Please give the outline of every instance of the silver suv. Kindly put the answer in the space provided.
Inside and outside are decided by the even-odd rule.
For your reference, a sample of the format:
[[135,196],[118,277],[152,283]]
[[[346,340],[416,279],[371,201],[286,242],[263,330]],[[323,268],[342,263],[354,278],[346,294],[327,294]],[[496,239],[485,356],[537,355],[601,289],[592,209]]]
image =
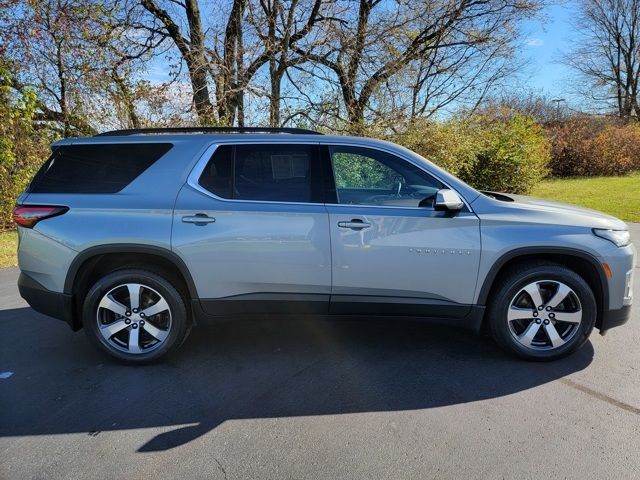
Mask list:
[[54,143],[51,156],[22,195],[14,212],[19,234],[20,294],[35,310],[66,321],[74,331],[82,328],[96,345],[118,359],[134,363],[154,361],[180,346],[193,326],[218,319],[259,314],[299,314],[417,317],[488,332],[504,349],[530,360],[552,360],[573,352],[585,343],[595,326],[602,332],[628,321],[632,299],[632,281],[635,250],[624,222],[598,212],[519,196],[477,191],[408,149],[386,142],[362,138],[323,135],[296,129],[183,129],[116,130],[89,138],[67,139]]

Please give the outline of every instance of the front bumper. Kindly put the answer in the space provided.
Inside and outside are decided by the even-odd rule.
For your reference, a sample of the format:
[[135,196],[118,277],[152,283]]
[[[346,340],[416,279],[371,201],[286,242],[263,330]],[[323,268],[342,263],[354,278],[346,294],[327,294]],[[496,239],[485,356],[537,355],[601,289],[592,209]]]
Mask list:
[[20,295],[32,308],[38,312],[66,322],[74,331],[79,330],[80,326],[75,322],[73,312],[73,296],[59,292],[54,292],[47,289],[38,282],[21,271],[18,281],[18,287]]
[[612,244],[607,246],[607,251],[602,252],[602,263],[606,263],[611,270],[611,274],[607,280],[603,305],[600,318],[597,326],[602,334],[612,328],[625,324],[631,316],[631,305],[633,301],[633,284],[637,252],[635,247],[632,243],[624,247],[616,247]]
[[627,305],[620,309],[614,310],[605,310],[603,313],[600,329],[600,334],[604,335],[606,331],[612,328],[623,325],[629,320],[631,313],[631,305]]

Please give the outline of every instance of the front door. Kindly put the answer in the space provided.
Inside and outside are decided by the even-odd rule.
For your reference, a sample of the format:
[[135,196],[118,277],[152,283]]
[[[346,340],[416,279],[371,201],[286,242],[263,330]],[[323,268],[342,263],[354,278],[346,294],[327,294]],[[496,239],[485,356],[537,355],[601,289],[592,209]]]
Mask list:
[[185,262],[192,274],[201,303],[209,314],[280,312],[284,310],[327,313],[331,278],[328,216],[324,203],[318,146],[287,144],[240,144],[218,146],[210,158],[203,159],[179,194],[174,212],[172,248]]
[[337,204],[328,205],[332,247],[332,286],[331,311],[335,313],[368,313],[420,315],[440,317],[462,317],[469,312],[473,299],[480,259],[480,234],[478,218],[466,208],[459,212],[453,213],[433,210],[435,193],[446,186],[429,174],[406,160],[384,151],[370,148],[337,145],[330,147],[331,162],[335,181]]

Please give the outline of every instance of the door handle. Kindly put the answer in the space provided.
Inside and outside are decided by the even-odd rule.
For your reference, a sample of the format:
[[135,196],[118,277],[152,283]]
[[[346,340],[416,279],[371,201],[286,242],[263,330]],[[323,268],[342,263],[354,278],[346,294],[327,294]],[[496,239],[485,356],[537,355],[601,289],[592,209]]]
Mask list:
[[203,226],[210,223],[213,223],[217,220],[213,217],[210,217],[203,213],[199,213],[192,216],[182,216],[182,223],[192,223],[199,226]]
[[338,223],[338,227],[343,228],[347,228],[356,230],[360,230],[366,228],[371,227],[371,223],[365,222],[363,220],[357,219],[353,219],[350,221],[339,221]]

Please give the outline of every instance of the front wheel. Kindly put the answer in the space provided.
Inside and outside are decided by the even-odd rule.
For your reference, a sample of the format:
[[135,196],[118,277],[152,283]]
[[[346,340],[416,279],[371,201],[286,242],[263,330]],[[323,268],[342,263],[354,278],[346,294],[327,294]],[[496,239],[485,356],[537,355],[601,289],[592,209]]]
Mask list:
[[83,305],[83,322],[85,331],[91,340],[110,355],[122,361],[133,364],[148,363],[157,360],[176,348],[182,343],[189,331],[189,324],[184,300],[176,288],[166,279],[156,273],[144,270],[131,269],[113,272],[98,280],[88,293]]
[[595,325],[597,306],[592,290],[582,277],[573,271],[561,265],[548,263],[522,265],[509,271],[499,282],[496,287],[488,308],[488,319],[491,333],[496,342],[508,351],[528,360],[554,360],[574,352],[586,342]]

